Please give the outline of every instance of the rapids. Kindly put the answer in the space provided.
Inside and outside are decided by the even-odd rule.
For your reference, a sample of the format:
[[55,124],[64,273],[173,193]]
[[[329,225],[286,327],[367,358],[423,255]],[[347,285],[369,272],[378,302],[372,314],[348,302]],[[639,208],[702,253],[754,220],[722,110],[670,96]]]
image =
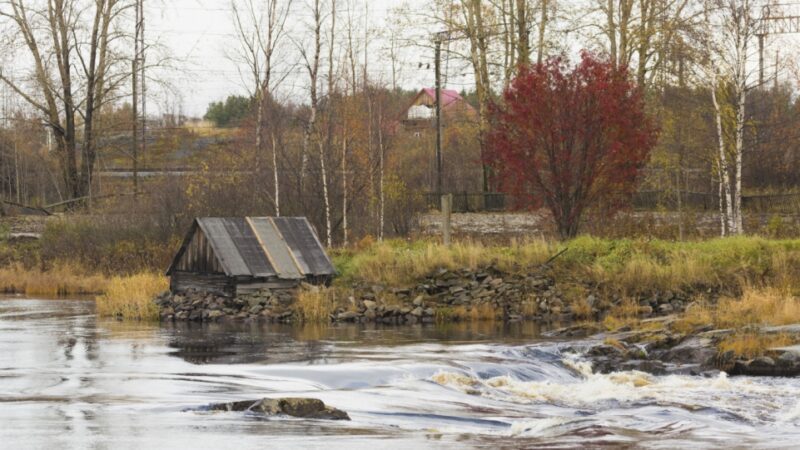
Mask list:
[[[91,301],[12,299],[0,300],[0,448],[160,448],[404,448],[487,448],[621,446],[655,448],[772,448],[795,447],[800,439],[800,380],[734,377],[653,376],[638,372],[594,374],[589,364],[568,349],[581,347],[581,342],[542,340],[535,325],[491,323],[400,327],[290,327],[259,325],[162,326],[97,319]],[[292,419],[266,419],[243,413],[208,413],[195,410],[208,403],[266,397],[311,396],[350,413],[351,422],[329,422]]]

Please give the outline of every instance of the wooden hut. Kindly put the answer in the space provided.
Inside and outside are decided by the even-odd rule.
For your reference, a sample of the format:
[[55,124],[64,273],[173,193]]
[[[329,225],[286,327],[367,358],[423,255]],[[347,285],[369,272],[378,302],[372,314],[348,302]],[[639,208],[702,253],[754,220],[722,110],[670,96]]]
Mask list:
[[170,288],[173,293],[184,292],[193,289],[230,297],[263,289],[287,289],[295,287],[302,281],[317,284],[328,284],[335,274],[335,269],[307,218],[265,217],[240,217],[236,218],[196,218],[167,272],[170,279]]

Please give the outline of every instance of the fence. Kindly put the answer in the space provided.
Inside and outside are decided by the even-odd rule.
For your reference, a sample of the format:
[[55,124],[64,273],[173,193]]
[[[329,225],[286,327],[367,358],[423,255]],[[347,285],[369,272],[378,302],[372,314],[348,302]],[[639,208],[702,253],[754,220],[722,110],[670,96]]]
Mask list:
[[[468,192],[453,193],[453,212],[498,212],[511,211],[518,203],[516,197],[510,194],[495,192],[482,193]],[[773,212],[796,213],[800,210],[800,193],[783,193],[777,194],[742,195],[742,209],[753,212]],[[641,191],[634,194],[629,203],[633,209],[646,210],[662,209],[674,210],[678,209],[678,199],[675,192],[663,191]],[[682,209],[701,211],[716,211],[719,207],[718,195],[713,193],[691,192],[680,192],[680,205]],[[431,209],[439,209],[441,195],[436,193],[425,193],[424,198],[427,207]]]

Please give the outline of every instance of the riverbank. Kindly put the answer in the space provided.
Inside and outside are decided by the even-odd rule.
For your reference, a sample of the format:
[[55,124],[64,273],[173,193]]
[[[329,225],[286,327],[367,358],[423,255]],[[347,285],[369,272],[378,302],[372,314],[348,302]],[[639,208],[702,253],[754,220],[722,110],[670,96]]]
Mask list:
[[[594,323],[607,332],[651,326],[652,319],[677,316],[669,329],[687,335],[695,329],[709,328],[737,330],[755,326],[773,326],[800,323],[800,311],[795,294],[800,291],[800,240],[774,240],[757,237],[741,237],[692,242],[620,239],[614,240],[583,237],[567,242],[539,240],[516,241],[506,245],[485,245],[474,242],[460,242],[448,247],[429,241],[364,242],[352,248],[330,251],[339,275],[330,287],[305,286],[294,292],[264,291],[232,300],[193,292],[155,297],[167,289],[168,281],[154,269],[140,273],[121,274],[90,272],[62,260],[31,268],[15,262],[0,271],[0,290],[30,294],[97,294],[97,313],[122,319],[203,321],[242,320],[293,323],[349,322],[391,324],[438,323],[476,321],[558,323]],[[735,333],[719,343],[720,354],[730,347],[744,358],[760,357],[767,348],[796,342],[793,336],[781,342]],[[779,299],[766,308],[763,298]],[[737,311],[726,320],[719,312]]]

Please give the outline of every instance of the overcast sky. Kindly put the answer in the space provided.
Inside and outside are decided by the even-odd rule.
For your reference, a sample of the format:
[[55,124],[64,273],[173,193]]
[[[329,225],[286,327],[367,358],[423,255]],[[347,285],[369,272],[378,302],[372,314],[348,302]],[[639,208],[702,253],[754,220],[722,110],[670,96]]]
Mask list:
[[[152,53],[166,53],[171,57],[174,70],[155,70],[148,78],[153,78],[149,110],[155,113],[165,109],[165,103],[182,103],[184,112],[198,117],[204,113],[209,102],[220,100],[231,94],[246,94],[247,86],[231,57],[237,47],[229,0],[178,0],[162,1],[146,1],[147,39],[156,43],[162,48]],[[433,84],[434,76],[431,51],[410,46],[403,50],[398,84],[409,89]],[[290,72],[280,88],[281,95],[304,101],[308,87],[307,77],[297,65],[299,61],[294,44],[286,40],[287,51],[282,58],[280,73]],[[388,81],[391,76],[384,50],[387,41],[372,35],[369,39],[369,77]],[[369,21],[383,29],[393,10],[403,3],[422,5],[424,0],[369,0]],[[288,32],[294,40],[301,40],[307,35],[306,24],[309,19],[306,0],[295,0],[292,13],[287,24]],[[472,83],[472,75],[452,65],[447,84],[456,89],[469,88]],[[364,0],[352,0],[356,5],[355,16],[362,25],[366,10]],[[163,80],[176,90],[177,96],[166,95],[156,84],[156,80]],[[421,37],[427,35],[422,26],[418,32]],[[345,21],[344,17],[338,17],[339,25]],[[362,43],[365,38],[359,37],[358,44]]]
[[[145,0],[147,42],[154,46],[148,51],[148,65],[167,57],[169,68],[152,69],[148,74],[148,115],[157,115],[163,112],[180,112],[192,116],[203,116],[209,102],[223,100],[230,94],[247,95],[251,84],[242,76],[231,58],[238,46],[231,9],[231,0]],[[411,23],[402,27],[402,37],[416,39],[416,45],[408,40],[400,50],[397,84],[409,90],[434,85],[433,52],[430,46],[431,33],[439,29],[426,17],[431,0],[337,0],[339,12],[337,20],[339,39],[343,39],[343,28],[350,14],[358,25],[356,44],[362,50],[364,41],[369,44],[368,59],[370,79],[390,86],[392,73],[387,54],[388,40],[377,33],[386,33],[396,18],[395,9],[402,6],[415,14]],[[286,77],[276,94],[280,99],[302,103],[308,100],[308,78],[301,67],[297,46],[309,39],[308,23],[311,18],[307,0],[293,0],[293,9],[287,24],[288,39],[284,41],[285,49],[275,70]],[[445,47],[444,78],[446,87],[461,91],[474,89],[474,76],[464,60],[449,55]],[[606,41],[600,36],[572,34],[568,40],[566,31],[555,36],[557,48],[576,52],[581,48],[603,49]],[[796,60],[797,37],[774,39],[768,43],[767,60],[774,65],[776,51],[780,51],[780,60]],[[11,65],[19,77],[27,72],[24,51],[13,55],[0,55],[0,64]],[[559,1],[559,10],[564,16],[579,17],[583,14],[577,7],[587,0]],[[324,83],[327,69],[327,49],[323,48],[323,58],[320,83]],[[362,34],[367,22],[374,33],[366,38]],[[787,74],[795,80],[800,70],[794,65],[795,73]],[[343,61],[344,55],[340,52],[335,58]],[[0,93],[8,92],[4,85]]]

